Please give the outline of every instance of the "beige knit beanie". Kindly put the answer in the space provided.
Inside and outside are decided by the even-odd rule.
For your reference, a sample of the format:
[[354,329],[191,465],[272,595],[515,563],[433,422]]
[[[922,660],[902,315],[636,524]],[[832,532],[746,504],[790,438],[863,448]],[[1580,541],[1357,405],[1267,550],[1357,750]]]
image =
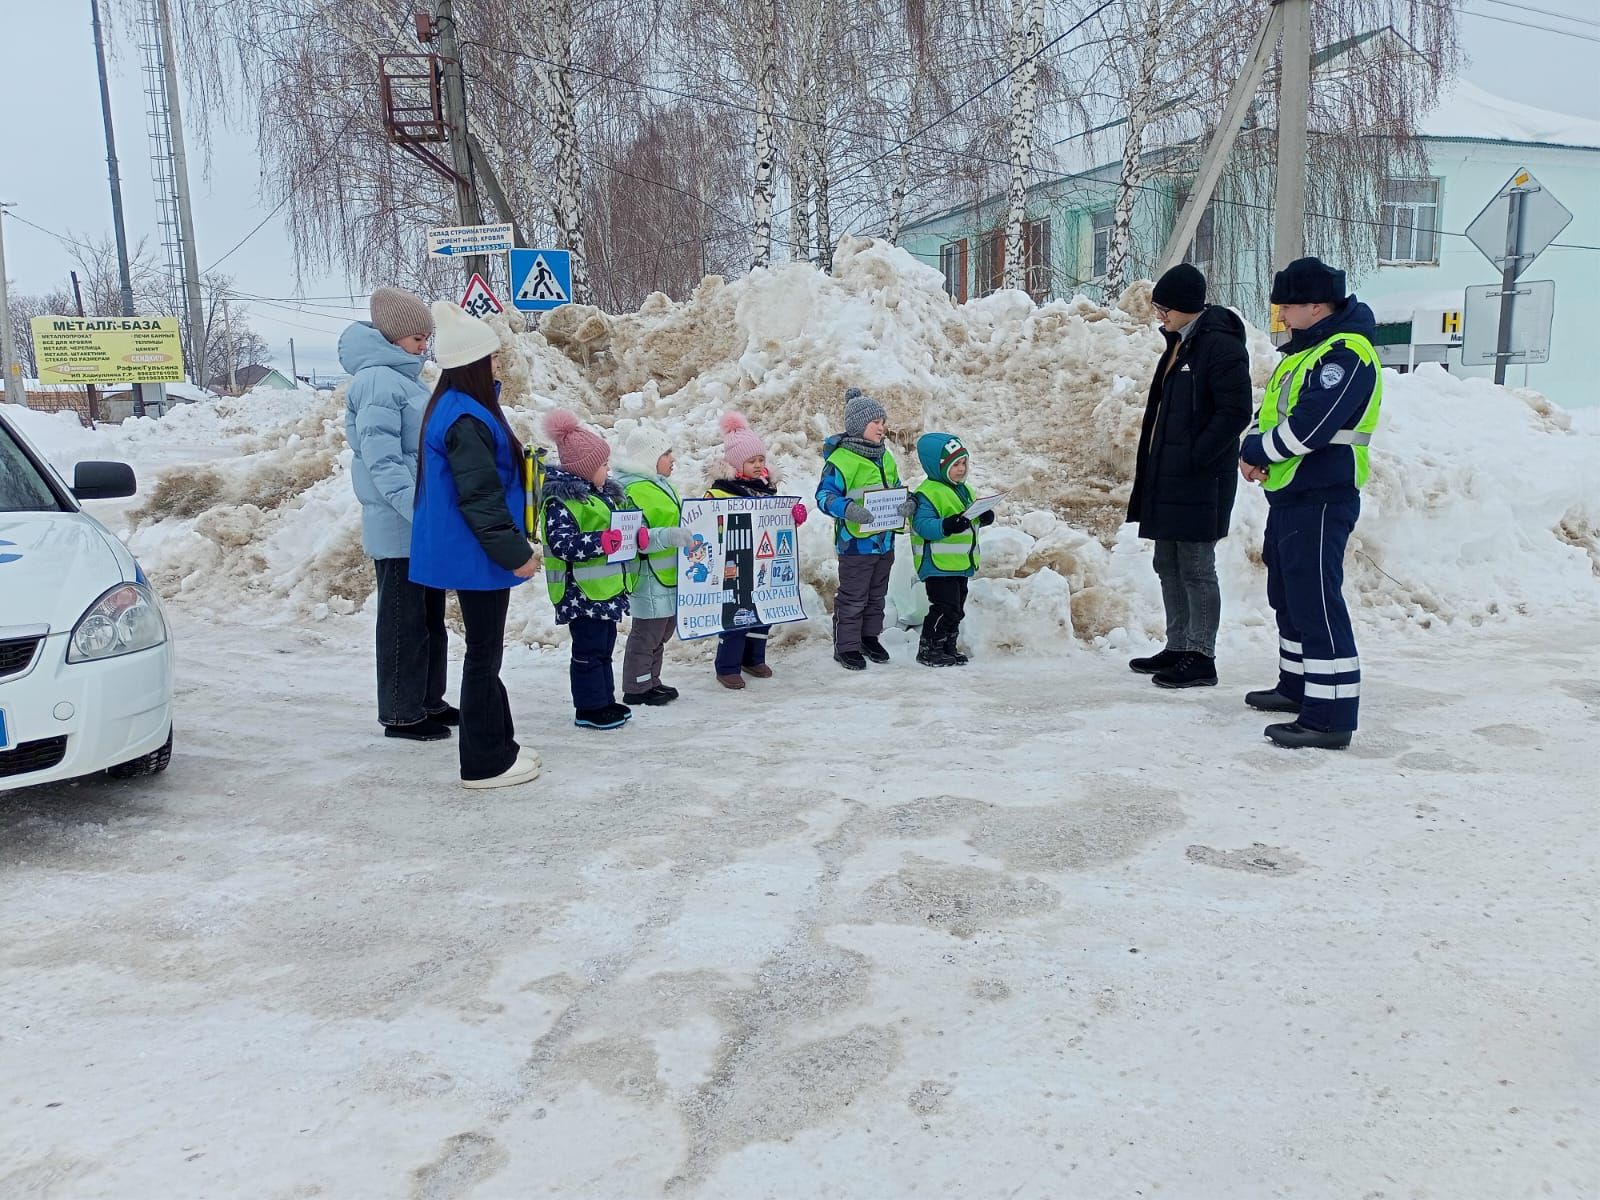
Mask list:
[[411,292],[386,285],[377,289],[370,298],[370,313],[372,323],[387,340],[394,343],[405,337],[420,334],[432,335],[436,326],[425,302]]

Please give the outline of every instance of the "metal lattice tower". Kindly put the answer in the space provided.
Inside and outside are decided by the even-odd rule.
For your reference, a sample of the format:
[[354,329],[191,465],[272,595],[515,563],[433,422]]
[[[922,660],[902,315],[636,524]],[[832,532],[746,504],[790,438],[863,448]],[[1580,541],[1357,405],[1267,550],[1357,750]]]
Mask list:
[[206,333],[201,304],[197,262],[175,68],[172,58],[171,27],[168,0],[140,0],[137,23],[147,110],[147,129],[150,145],[152,175],[168,281],[174,306],[186,311],[189,371],[196,385],[203,386]]
[[150,159],[162,246],[164,250],[168,283],[175,297],[180,293],[184,276],[184,248],[178,211],[176,175],[173,155],[170,114],[165,81],[165,52],[159,13],[154,0],[141,0],[138,18],[139,47],[142,57],[143,87],[146,98],[147,133],[150,145]]

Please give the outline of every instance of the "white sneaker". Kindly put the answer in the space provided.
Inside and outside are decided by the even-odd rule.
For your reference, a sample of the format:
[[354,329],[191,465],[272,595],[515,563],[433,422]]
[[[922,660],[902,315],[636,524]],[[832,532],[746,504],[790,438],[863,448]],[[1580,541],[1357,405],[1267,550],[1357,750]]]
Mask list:
[[537,752],[530,749],[523,749],[512,765],[505,772],[493,777],[476,780],[462,780],[462,787],[469,789],[485,789],[514,786],[530,782],[539,777],[541,769],[541,763]]

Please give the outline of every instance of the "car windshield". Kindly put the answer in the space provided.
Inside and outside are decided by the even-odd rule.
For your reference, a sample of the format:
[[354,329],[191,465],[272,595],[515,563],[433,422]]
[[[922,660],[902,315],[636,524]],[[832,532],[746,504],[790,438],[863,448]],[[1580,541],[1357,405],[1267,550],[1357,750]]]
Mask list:
[[0,512],[23,512],[64,511],[64,507],[50,483],[4,422],[0,419]]

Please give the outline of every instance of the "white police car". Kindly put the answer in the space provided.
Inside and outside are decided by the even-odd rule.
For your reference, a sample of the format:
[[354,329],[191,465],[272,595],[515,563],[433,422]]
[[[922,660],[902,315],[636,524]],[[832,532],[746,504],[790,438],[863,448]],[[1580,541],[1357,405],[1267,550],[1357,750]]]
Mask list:
[[154,773],[167,767],[172,747],[173,654],[161,605],[132,555],[116,536],[80,508],[79,501],[132,496],[136,487],[132,469],[119,462],[79,462],[71,488],[0,410],[0,791],[78,777],[104,770],[121,777]]

